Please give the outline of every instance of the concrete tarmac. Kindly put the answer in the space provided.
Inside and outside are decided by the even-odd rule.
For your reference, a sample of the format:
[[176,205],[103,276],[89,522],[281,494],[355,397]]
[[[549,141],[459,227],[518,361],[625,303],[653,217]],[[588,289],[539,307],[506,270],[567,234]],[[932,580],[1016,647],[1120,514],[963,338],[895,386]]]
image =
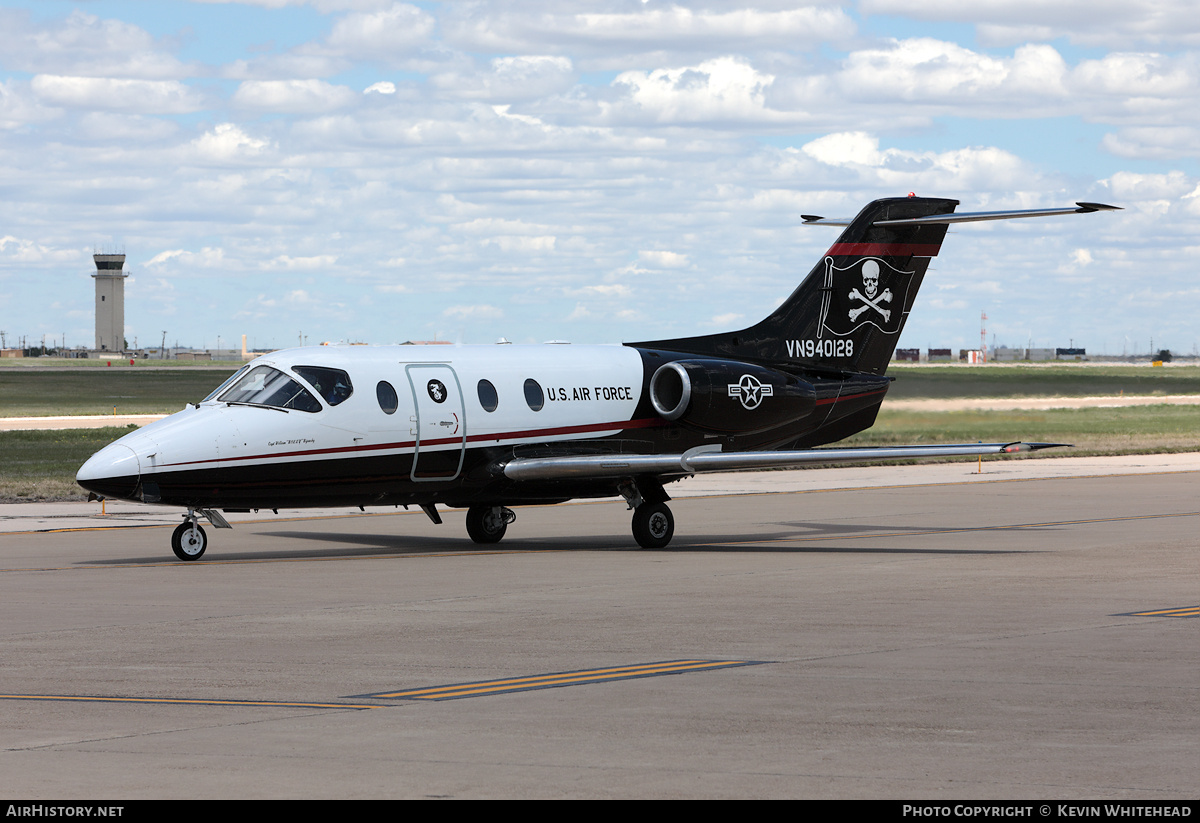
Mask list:
[[[974,464],[710,476],[671,487],[678,530],[669,551],[637,551],[621,501],[521,508],[503,544],[479,550],[465,538],[461,511],[434,527],[422,513],[244,515],[233,531],[209,529],[210,550],[198,563],[175,562],[167,542],[178,512],[132,513],[133,521],[38,525],[0,510],[7,532],[0,535],[0,782],[7,796],[29,798],[414,797],[780,797],[1172,800],[1197,796],[1200,753],[1197,534],[1200,530],[1200,458],[1188,456],[1126,458],[1139,466],[1076,466],[1068,459],[984,462],[980,478]],[[788,475],[808,475],[809,488],[786,488]]]

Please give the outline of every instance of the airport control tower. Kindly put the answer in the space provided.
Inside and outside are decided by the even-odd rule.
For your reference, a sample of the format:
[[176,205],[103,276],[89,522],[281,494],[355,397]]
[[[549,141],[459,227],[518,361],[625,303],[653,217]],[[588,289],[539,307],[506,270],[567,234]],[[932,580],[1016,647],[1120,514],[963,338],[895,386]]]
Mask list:
[[121,352],[124,348],[124,280],[128,275],[122,272],[125,254],[94,254],[93,258],[98,272],[92,275],[95,281],[95,351]]

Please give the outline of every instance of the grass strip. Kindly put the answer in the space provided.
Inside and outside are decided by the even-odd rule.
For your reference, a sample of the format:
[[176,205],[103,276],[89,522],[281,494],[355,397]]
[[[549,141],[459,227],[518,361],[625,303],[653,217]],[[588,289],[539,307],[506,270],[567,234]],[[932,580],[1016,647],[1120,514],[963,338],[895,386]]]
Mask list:
[[86,500],[86,493],[73,480],[82,463],[95,452],[137,427],[132,425],[127,427],[109,427],[93,429],[79,429],[0,432],[0,502],[33,502],[37,501]]
[[205,397],[232,373],[232,367],[216,369],[158,370],[145,369],[0,371],[0,417],[112,414],[114,406],[120,414],[172,413]]
[[1176,366],[1159,368],[1127,365],[1103,366],[1063,365],[1009,365],[928,367],[924,366],[892,366],[887,374],[895,378],[887,397],[894,399],[943,398],[1048,397],[1192,394],[1200,394],[1200,366]]
[[893,445],[1017,441],[1071,443],[1075,448],[1060,451],[1061,456],[1107,455],[1200,451],[1200,406],[1157,405],[1116,408],[930,412],[888,411],[885,400],[874,427],[841,442],[847,446],[889,446]]

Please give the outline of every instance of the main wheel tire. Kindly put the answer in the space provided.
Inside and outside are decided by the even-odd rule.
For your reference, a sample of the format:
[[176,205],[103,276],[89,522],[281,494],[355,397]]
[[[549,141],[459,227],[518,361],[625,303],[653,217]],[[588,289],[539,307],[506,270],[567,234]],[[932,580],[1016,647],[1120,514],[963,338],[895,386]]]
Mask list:
[[663,503],[650,504],[644,503],[634,510],[632,528],[635,539],[641,548],[654,549],[666,547],[672,539],[674,530],[674,519],[669,507]]
[[191,561],[199,559],[205,552],[207,545],[207,537],[205,532],[199,524],[194,524],[189,521],[185,521],[176,528],[172,535],[171,543],[173,552],[180,560]]
[[507,528],[507,524],[503,508],[498,506],[476,505],[469,508],[466,517],[466,526],[468,534],[475,543],[484,544],[492,544],[500,542],[505,535]]

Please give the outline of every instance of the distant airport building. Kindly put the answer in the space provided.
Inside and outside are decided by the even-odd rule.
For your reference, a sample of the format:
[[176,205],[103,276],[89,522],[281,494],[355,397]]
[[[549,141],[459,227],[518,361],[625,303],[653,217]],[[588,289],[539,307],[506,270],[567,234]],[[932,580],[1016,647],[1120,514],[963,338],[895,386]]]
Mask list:
[[992,349],[991,358],[994,362],[1039,361],[1047,361],[1056,359],[1056,350],[1049,348],[1017,348],[1003,346]]
[[124,279],[129,276],[122,271],[125,260],[125,254],[94,254],[93,258],[97,271],[93,276],[95,283],[95,350],[99,352],[122,352],[124,348]]

